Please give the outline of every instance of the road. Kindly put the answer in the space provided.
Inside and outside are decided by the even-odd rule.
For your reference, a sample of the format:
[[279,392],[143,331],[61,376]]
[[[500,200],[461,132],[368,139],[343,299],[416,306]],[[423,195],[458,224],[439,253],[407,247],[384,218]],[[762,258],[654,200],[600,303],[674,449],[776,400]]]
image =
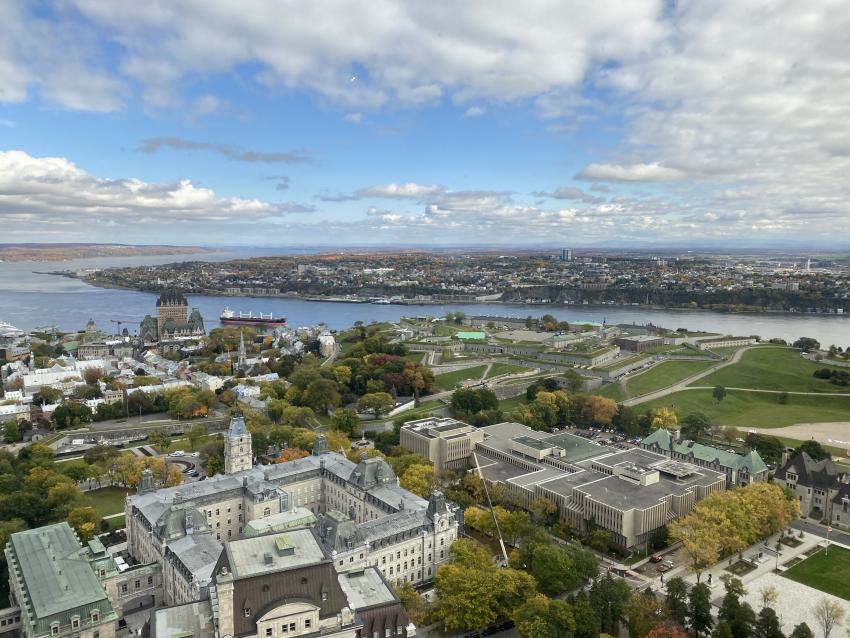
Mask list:
[[[800,519],[792,522],[790,526],[794,529],[803,531],[825,539],[827,536],[827,526],[812,522],[806,519]],[[850,534],[833,528],[833,531],[828,534],[830,541],[850,546]]]
[[627,399],[621,402],[624,406],[631,406],[643,403],[667,396],[670,394],[683,390],[692,383],[701,379],[721,369],[739,362],[744,352],[760,347],[768,347],[766,346],[752,346],[742,348],[736,351],[730,359],[685,378],[674,384],[665,388],[650,393]]

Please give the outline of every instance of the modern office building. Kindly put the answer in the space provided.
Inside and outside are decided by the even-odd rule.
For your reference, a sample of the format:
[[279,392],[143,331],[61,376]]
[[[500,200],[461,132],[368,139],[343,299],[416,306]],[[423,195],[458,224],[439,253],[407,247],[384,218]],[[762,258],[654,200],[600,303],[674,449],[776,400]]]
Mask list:
[[471,453],[477,443],[483,441],[484,435],[478,428],[454,419],[429,417],[405,423],[400,430],[400,444],[407,449],[428,459],[433,463],[437,472],[441,472],[446,469],[456,469],[468,466]]

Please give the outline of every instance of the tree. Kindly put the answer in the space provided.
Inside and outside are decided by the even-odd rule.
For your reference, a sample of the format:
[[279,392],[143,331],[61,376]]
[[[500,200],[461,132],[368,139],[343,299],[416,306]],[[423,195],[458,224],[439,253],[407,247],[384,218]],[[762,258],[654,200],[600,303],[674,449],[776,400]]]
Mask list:
[[33,397],[33,403],[36,405],[52,405],[60,402],[63,396],[60,390],[50,387],[42,387]]
[[716,385],[712,391],[712,395],[715,401],[718,403],[722,402],[725,398],[727,393],[725,387],[720,385]]
[[784,638],[779,619],[775,611],[770,606],[764,606],[759,613],[756,622],[754,634],[755,638]]
[[78,507],[71,510],[68,515],[67,520],[69,524],[76,532],[82,542],[84,543],[93,538],[98,528],[101,518],[97,511],[92,507]]
[[799,349],[805,352],[815,351],[820,349],[820,345],[819,341],[813,338],[807,337],[802,337],[793,342],[792,347]]
[[690,589],[688,604],[688,619],[690,628],[694,631],[697,636],[708,634],[713,624],[712,608],[711,603],[711,592],[708,586],[704,583],[699,583]]
[[205,437],[207,433],[206,427],[202,424],[196,424],[191,428],[187,434],[187,438],[192,451],[195,451],[198,444]]
[[532,575],[538,583],[540,591],[549,596],[555,596],[574,589],[598,573],[597,559],[593,554],[577,544],[562,546],[555,545],[545,535],[537,539],[524,539],[520,546],[512,552],[510,559],[511,566],[517,569],[523,569]]
[[576,625],[570,605],[560,600],[552,600],[542,594],[530,598],[513,612],[512,617],[521,638],[559,638],[572,636],[575,631]]
[[772,607],[777,602],[779,594],[777,588],[773,585],[766,585],[759,589],[759,594],[761,599],[762,607]]
[[625,612],[628,629],[631,638],[645,638],[651,629],[666,619],[666,609],[663,603],[650,591],[635,592],[631,597],[626,606]]
[[688,586],[684,580],[680,577],[676,577],[669,580],[666,585],[667,595],[666,602],[670,618],[683,627],[687,626],[688,610]]
[[615,636],[619,634],[620,623],[626,613],[627,605],[632,595],[632,591],[624,580],[613,579],[609,573],[605,577],[596,579],[591,586],[588,597],[590,603],[597,617],[601,631]]
[[391,411],[395,407],[395,402],[392,396],[384,391],[364,394],[357,402],[357,409],[361,412],[372,412],[377,418]]
[[831,455],[818,441],[812,440],[807,440],[795,449],[795,455],[804,452],[808,454],[813,460],[817,461],[827,459],[831,457]]
[[422,625],[426,622],[429,611],[429,605],[417,591],[410,582],[404,581],[394,589],[396,593],[404,606],[412,622],[417,625]]
[[685,550],[690,558],[689,569],[697,575],[698,582],[702,571],[719,560],[721,547],[720,539],[717,535],[717,527],[714,522],[692,514],[678,519],[672,522],[669,527],[671,537],[682,542]]
[[309,407],[318,413],[328,413],[330,409],[340,404],[341,398],[339,391],[339,387],[336,382],[329,379],[320,378],[314,381],[306,388],[301,396],[301,404]]
[[828,638],[835,625],[840,624],[845,614],[843,606],[839,603],[823,597],[815,607],[813,611],[815,617],[822,631],[823,638]]
[[348,435],[353,435],[358,431],[360,422],[359,418],[354,410],[347,408],[337,408],[334,412],[331,418],[331,427]]
[[599,638],[601,630],[599,616],[590,602],[588,596],[584,592],[580,592],[573,602],[573,614],[576,626],[575,633],[575,638]]
[[570,392],[575,393],[581,390],[584,380],[580,374],[574,370],[571,369],[566,371],[563,375],[566,381],[566,387]]
[[656,626],[647,634],[647,638],[687,638],[688,634],[684,631],[680,625],[672,621],[666,621]]
[[814,634],[808,625],[804,622],[803,622],[795,626],[789,638],[814,638]]
[[90,408],[84,404],[73,401],[65,401],[54,410],[51,418],[57,428],[66,428],[77,427],[92,421],[92,413]]
[[20,424],[14,420],[3,423],[3,439],[9,443],[22,441],[22,434]]
[[149,443],[155,447],[158,448],[161,453],[167,453],[171,446],[172,442],[170,433],[163,428],[149,431],[148,439]]
[[600,425],[610,425],[617,412],[617,403],[611,399],[596,395],[587,398],[584,404],[584,416],[587,421]]
[[435,475],[433,465],[411,465],[400,478],[400,486],[424,498],[428,498],[435,485]]
[[654,431],[660,428],[671,428],[678,423],[677,415],[671,408],[665,407],[659,407],[657,408],[653,408],[649,413],[650,429]]
[[706,436],[711,431],[712,425],[710,420],[705,414],[698,412],[687,414],[681,421],[680,430],[683,437],[692,440],[697,440]]

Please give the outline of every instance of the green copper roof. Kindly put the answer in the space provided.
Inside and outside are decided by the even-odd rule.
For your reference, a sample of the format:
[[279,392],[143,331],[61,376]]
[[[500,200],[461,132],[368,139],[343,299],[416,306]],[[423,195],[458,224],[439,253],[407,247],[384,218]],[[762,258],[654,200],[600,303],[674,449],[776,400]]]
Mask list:
[[85,551],[67,522],[56,524],[12,534],[9,543],[10,555],[19,574],[27,601],[20,601],[23,607],[28,608],[34,624],[57,621],[63,625],[70,624],[71,615],[78,614],[85,623],[93,609],[97,609],[101,618],[108,616],[113,611],[102,586],[92,569]]
[[461,331],[457,332],[455,336],[460,340],[485,340],[487,335],[483,332],[471,331],[473,332]]
[[704,445],[687,440],[680,442],[674,442],[669,431],[664,428],[660,428],[644,439],[642,445],[648,446],[655,445],[666,451],[673,451],[680,455],[692,457],[708,463],[717,462],[723,467],[733,469],[746,469],[752,474],[766,471],[767,467],[756,450],[752,450],[748,454],[743,455]]

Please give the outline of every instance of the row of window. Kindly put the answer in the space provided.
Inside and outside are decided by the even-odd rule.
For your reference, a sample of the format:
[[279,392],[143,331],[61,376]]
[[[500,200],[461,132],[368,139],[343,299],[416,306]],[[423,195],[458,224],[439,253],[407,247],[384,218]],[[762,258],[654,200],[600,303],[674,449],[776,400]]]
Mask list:
[[[290,634],[296,632],[296,622],[291,622],[289,623],[285,623],[281,625],[281,634]],[[303,620],[303,628],[305,631],[311,629],[312,624],[312,620],[308,618]],[[273,635],[273,627],[267,627],[265,631],[265,636],[269,637]]]
[[[125,582],[121,584],[121,594],[128,594],[129,583]],[[134,582],[134,588],[137,592],[141,587],[141,580],[137,578]],[[147,586],[153,585],[153,576],[147,576]]]
[[[79,629],[81,625],[81,620],[79,616],[72,616],[71,621],[71,625],[72,629]],[[99,622],[99,610],[92,610],[90,617],[92,623],[94,624]],[[60,623],[56,622],[51,624],[51,635],[58,635],[60,630]],[[95,631],[94,634],[95,638],[98,638],[99,632]],[[19,616],[15,619],[19,621]]]

